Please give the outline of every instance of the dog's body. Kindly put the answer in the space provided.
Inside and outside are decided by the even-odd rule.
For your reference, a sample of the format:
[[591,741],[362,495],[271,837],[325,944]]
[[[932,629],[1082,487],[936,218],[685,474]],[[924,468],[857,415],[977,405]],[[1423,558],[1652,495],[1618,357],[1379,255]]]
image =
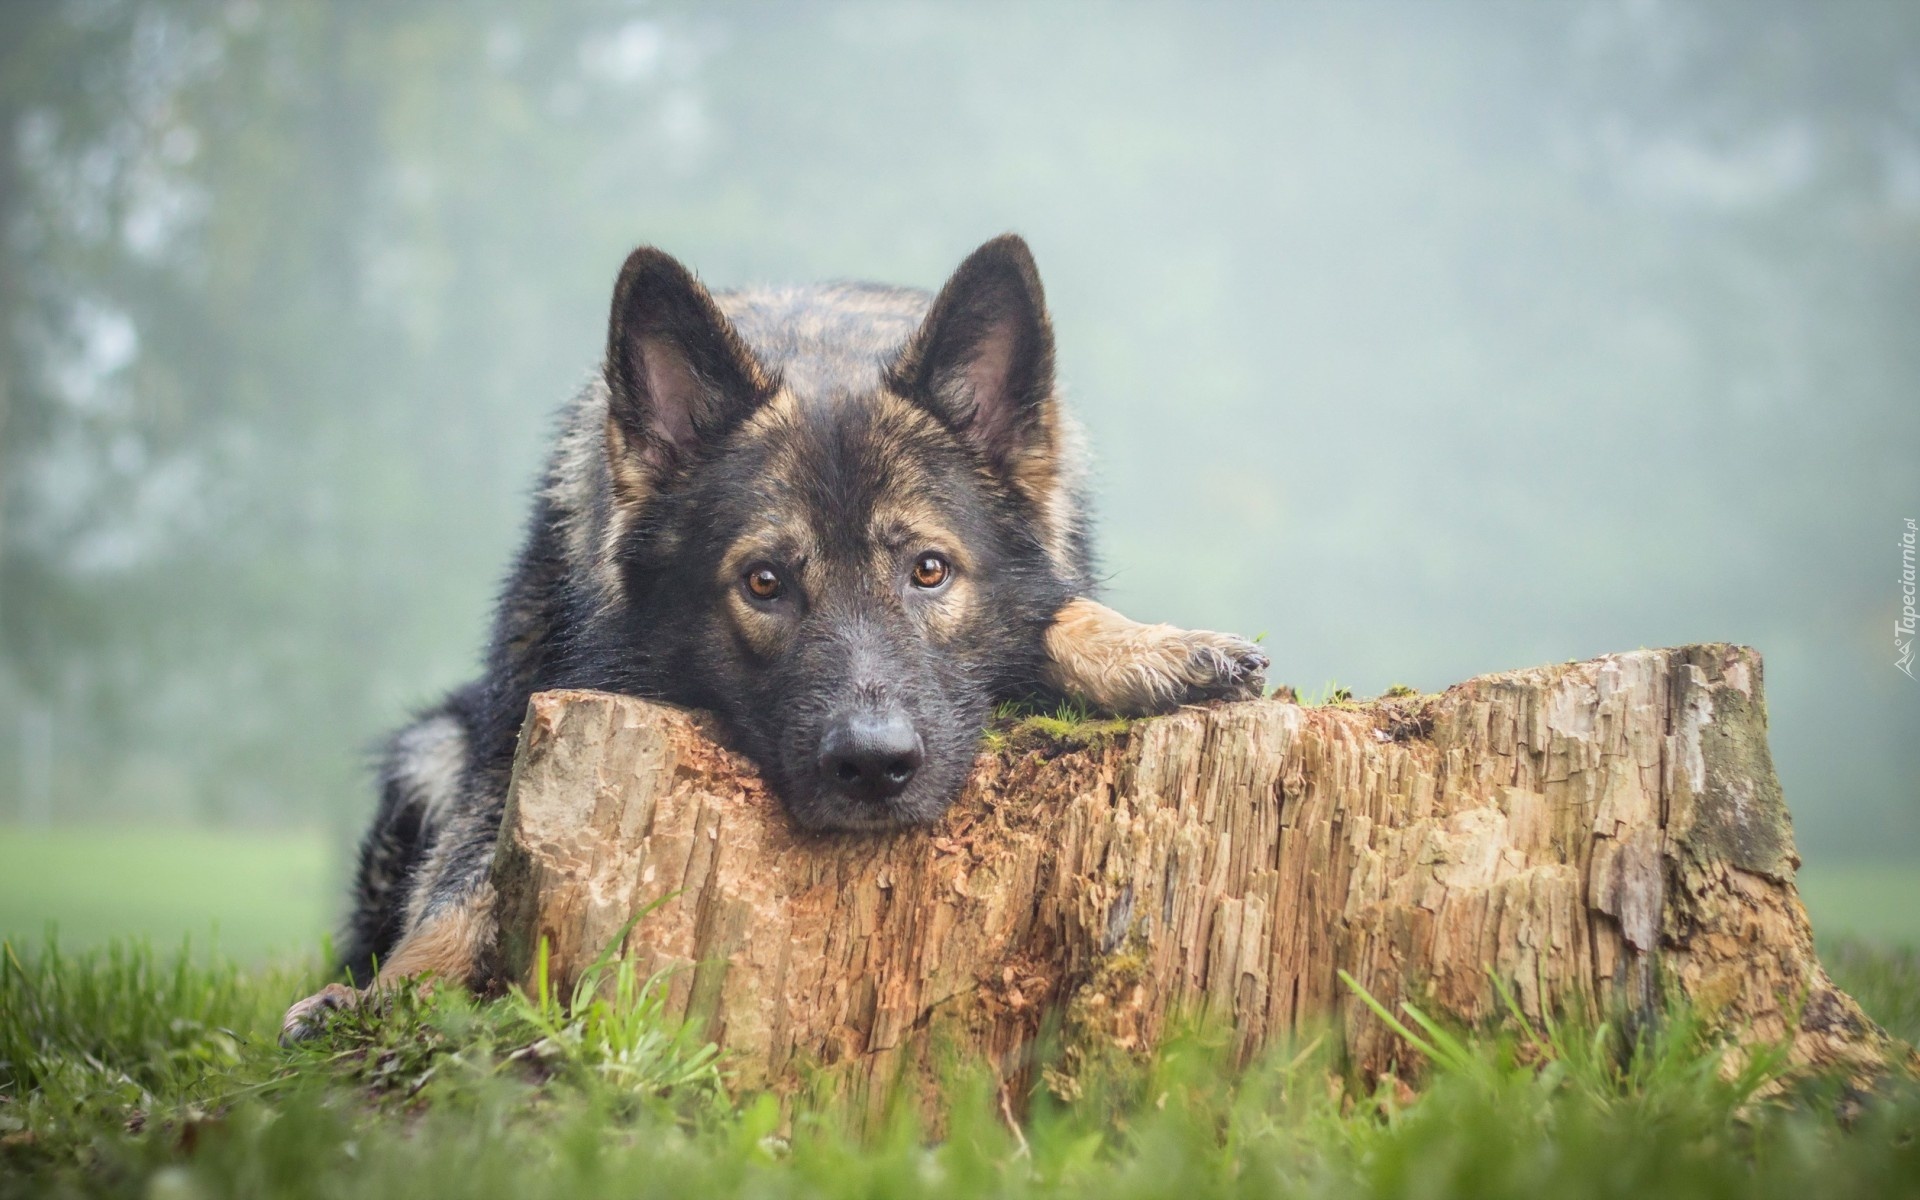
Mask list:
[[[1106,710],[1141,714],[1200,699],[1258,694],[1265,658],[1239,637],[1136,624],[1095,602],[1076,439],[1053,391],[1051,332],[1037,274],[1023,242],[1005,236],[971,255],[937,297],[907,289],[849,284],[711,295],[672,258],[645,248],[630,257],[616,287],[604,372],[569,407],[496,618],[484,674],[394,735],[382,760],[379,810],[363,844],[345,965],[368,986],[420,974],[477,982],[493,931],[488,875],[519,725],[531,693],[548,688],[588,686],[713,710],[736,745],[758,764],[798,824],[817,829],[881,828],[934,821],[963,786],[990,705],[1009,696],[1070,696]],[[363,995],[336,983],[288,1012],[287,1034],[306,1033],[320,1012]]]

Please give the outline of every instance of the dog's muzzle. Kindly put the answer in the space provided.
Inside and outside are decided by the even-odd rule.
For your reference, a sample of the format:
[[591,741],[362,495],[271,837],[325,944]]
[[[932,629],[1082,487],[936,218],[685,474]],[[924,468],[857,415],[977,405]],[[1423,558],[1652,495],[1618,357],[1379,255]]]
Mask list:
[[832,720],[821,740],[818,761],[822,790],[862,804],[881,804],[903,793],[924,761],[924,744],[905,713],[897,708],[881,712],[857,710]]

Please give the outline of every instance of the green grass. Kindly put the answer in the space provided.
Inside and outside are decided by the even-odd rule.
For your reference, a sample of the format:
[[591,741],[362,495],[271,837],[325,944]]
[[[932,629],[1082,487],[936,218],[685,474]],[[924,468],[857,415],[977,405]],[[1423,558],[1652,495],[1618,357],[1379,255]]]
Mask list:
[[165,829],[60,828],[36,831],[0,825],[0,936],[37,938],[53,923],[63,944],[75,948],[99,945],[111,938],[138,935],[168,945],[188,936],[246,962],[293,951],[311,955],[333,923],[340,902],[324,835],[317,832],[253,832]]
[[[349,1014],[314,1044],[282,1051],[272,1037],[283,1003],[318,982],[313,971],[237,967],[228,959],[118,944],[80,953],[11,941],[0,959],[0,1196],[196,1197],[709,1196],[872,1198],[996,1195],[1149,1196],[1606,1197],[1920,1196],[1920,1090],[1895,1082],[1861,1108],[1819,1080],[1774,1090],[1771,1061],[1731,1072],[1714,1042],[1678,1013],[1654,1036],[1628,1044],[1608,1028],[1520,1027],[1461,1036],[1404,1011],[1393,1016],[1432,1050],[1432,1073],[1417,1098],[1389,1080],[1370,1090],[1344,1074],[1336,1035],[1305,1039],[1242,1071],[1230,1067],[1224,1039],[1196,1030],[1179,1035],[1149,1061],[1081,1072],[1082,1093],[1069,1105],[1037,1093],[1028,1122],[1016,1133],[979,1069],[953,1068],[945,1127],[931,1135],[904,1106],[881,1130],[860,1135],[830,1109],[784,1116],[772,1096],[728,1093],[722,1062],[660,1017],[659,983],[607,962],[602,998],[540,994],[480,1005],[454,989],[401,995],[384,1013]],[[1835,967],[1844,987],[1874,976],[1862,998],[1920,994],[1920,960],[1860,948]]]

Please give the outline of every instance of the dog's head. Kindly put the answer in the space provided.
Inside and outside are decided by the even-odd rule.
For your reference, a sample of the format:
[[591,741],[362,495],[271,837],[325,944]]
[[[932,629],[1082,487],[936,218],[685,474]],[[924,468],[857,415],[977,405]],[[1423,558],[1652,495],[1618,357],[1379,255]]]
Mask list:
[[1036,675],[1045,625],[1069,595],[1078,529],[1052,375],[1052,337],[1039,278],[1024,242],[1008,235],[978,249],[935,297],[881,289],[828,289],[829,312],[800,303],[779,317],[709,293],[673,258],[648,248],[631,255],[615,289],[607,361],[606,454],[618,516],[613,539],[631,645],[653,661],[655,685],[674,699],[714,710],[802,825],[811,828],[873,828],[932,821],[964,784],[993,694]]

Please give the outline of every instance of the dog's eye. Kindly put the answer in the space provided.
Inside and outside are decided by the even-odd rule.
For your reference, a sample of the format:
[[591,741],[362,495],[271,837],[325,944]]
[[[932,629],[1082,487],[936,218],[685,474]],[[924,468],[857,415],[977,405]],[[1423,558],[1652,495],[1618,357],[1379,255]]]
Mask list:
[[939,588],[946,582],[951,573],[951,566],[944,557],[936,553],[925,553],[917,559],[912,570],[912,581],[916,587],[928,590]]
[[768,601],[778,599],[784,592],[784,584],[779,574],[771,566],[760,564],[749,569],[744,576],[744,583],[749,593],[755,598]]

